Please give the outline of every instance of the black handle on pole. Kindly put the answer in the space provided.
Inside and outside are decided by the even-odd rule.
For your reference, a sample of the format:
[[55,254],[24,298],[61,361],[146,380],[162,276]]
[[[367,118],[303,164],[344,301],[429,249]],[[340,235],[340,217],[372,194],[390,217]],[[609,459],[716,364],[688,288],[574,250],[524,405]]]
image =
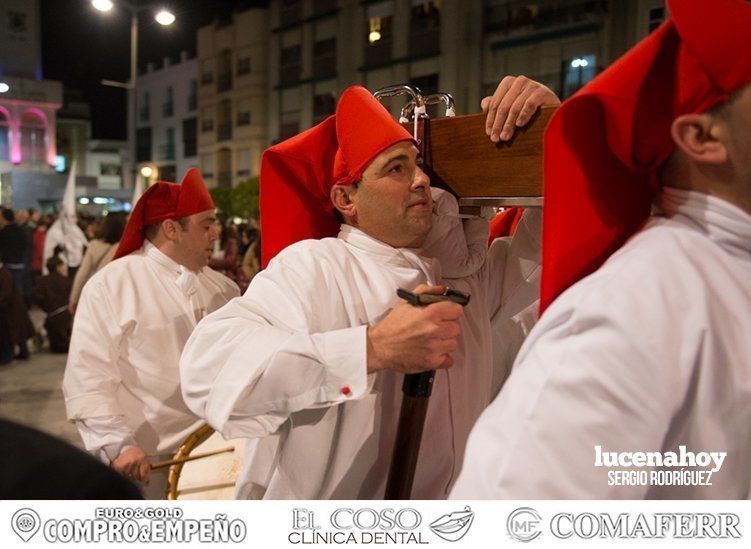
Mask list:
[[[402,389],[403,396],[392,459],[384,497],[388,500],[403,499],[410,499],[411,493],[426,415],[435,375],[435,370],[405,375]],[[446,288],[444,294],[415,294],[403,289],[397,290],[397,295],[415,306],[424,306],[441,301],[452,301],[465,306],[469,301],[469,294]]]

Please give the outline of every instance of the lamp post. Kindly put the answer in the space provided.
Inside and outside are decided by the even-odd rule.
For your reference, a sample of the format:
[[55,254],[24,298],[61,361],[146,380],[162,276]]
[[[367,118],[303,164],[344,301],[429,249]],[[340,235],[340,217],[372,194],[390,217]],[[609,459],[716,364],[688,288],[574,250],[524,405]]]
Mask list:
[[[128,102],[128,136],[129,160],[131,164],[130,175],[134,176],[136,172],[136,142],[137,100],[136,86],[137,72],[138,37],[138,13],[148,8],[139,6],[136,1],[130,2],[123,0],[118,0],[118,5],[130,13],[131,18],[130,33],[130,78],[128,82],[120,82],[104,79],[100,81],[104,85],[123,88],[129,91],[130,95]],[[167,26],[175,21],[175,15],[165,9],[161,9],[153,16],[159,25]],[[114,6],[113,0],[91,0],[92,6],[99,11],[108,12],[112,10]]]

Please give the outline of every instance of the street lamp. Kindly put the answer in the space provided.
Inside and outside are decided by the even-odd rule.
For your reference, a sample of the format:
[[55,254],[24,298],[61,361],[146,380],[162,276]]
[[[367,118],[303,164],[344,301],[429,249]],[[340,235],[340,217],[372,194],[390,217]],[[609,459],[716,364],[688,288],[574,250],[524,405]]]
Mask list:
[[141,175],[146,179],[150,179],[154,173],[154,169],[150,166],[146,165],[148,166],[143,166],[140,171]]
[[[118,4],[130,13],[131,17],[130,60],[130,80],[126,83],[104,79],[100,82],[105,85],[122,88],[129,90],[131,95],[129,102],[130,106],[129,113],[130,121],[128,134],[130,162],[134,170],[136,165],[136,145],[135,140],[137,99],[136,88],[138,41],[138,13],[148,8],[123,0],[119,0]],[[172,24],[175,20],[175,15],[164,8],[153,16],[159,24],[165,26]],[[91,0],[92,7],[103,12],[110,12],[114,6],[112,0]]]

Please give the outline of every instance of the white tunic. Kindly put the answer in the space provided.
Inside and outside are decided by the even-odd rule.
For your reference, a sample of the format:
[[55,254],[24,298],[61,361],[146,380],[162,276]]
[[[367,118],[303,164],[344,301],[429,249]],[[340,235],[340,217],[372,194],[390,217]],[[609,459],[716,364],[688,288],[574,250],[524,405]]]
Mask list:
[[[465,465],[451,496],[459,499],[492,498],[528,499],[543,498],[748,498],[751,472],[751,215],[725,201],[702,194],[665,188],[662,199],[663,215],[657,215],[598,270],[563,293],[542,316],[519,353],[512,374],[497,399],[485,411],[470,436]],[[595,467],[595,448],[598,444],[603,452],[677,452],[728,452],[720,470],[711,476],[712,486],[608,486],[608,471],[630,470],[626,467]],[[653,469],[645,468],[650,484]]]
[[60,246],[63,248],[60,254],[61,259],[70,267],[78,267],[81,263],[85,249],[88,243],[85,235],[75,222],[63,213],[61,213],[59,218],[50,226],[46,233],[43,251],[43,274],[48,274],[46,266],[47,260],[53,255],[55,247]]
[[184,345],[199,319],[207,312],[214,311],[239,294],[237,286],[226,277],[207,268],[192,274],[147,242],[142,249],[112,262],[94,275],[85,285],[78,305],[63,384],[68,419],[78,420],[80,429],[87,420],[94,433],[81,429],[87,449],[94,452],[109,444],[117,444],[122,436],[120,426],[132,432],[135,441],[148,455],[159,455],[173,451],[193,429],[202,423],[183,403],[179,386],[178,361]]
[[[508,239],[497,242],[485,261],[476,262],[477,241],[486,247],[487,223],[483,222],[480,236],[465,244],[459,261],[445,267],[443,272],[472,275],[455,279],[440,278],[438,261],[417,254],[415,250],[395,249],[350,226],[343,226],[337,238],[300,242],[286,249],[255,277],[246,294],[204,319],[190,338],[181,360],[182,389],[187,405],[227,438],[251,436],[250,455],[237,495],[250,498],[355,499],[383,498],[401,402],[403,375],[389,371],[366,376],[366,328],[382,319],[396,303],[396,289],[440,282],[473,295],[461,322],[462,332],[453,368],[437,372],[429,407],[412,495],[419,498],[445,498],[463,459],[463,451],[470,428],[490,399],[492,376],[490,318],[518,288],[503,286],[504,270],[511,247]],[[539,215],[530,214],[523,223],[522,237],[539,231]],[[450,251],[454,242],[444,241]],[[527,280],[515,280],[521,287]]]

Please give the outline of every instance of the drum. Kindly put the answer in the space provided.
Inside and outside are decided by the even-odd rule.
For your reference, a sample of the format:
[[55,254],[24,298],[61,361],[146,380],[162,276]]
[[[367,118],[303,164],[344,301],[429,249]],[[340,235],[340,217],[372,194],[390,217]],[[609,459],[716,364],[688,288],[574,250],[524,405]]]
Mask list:
[[[179,448],[173,459],[177,460],[193,459],[171,465],[168,476],[168,484],[167,499],[235,499],[235,482],[242,471],[245,439],[224,440],[222,436],[206,424],[191,434]],[[203,454],[213,454],[203,457],[195,457]]]

